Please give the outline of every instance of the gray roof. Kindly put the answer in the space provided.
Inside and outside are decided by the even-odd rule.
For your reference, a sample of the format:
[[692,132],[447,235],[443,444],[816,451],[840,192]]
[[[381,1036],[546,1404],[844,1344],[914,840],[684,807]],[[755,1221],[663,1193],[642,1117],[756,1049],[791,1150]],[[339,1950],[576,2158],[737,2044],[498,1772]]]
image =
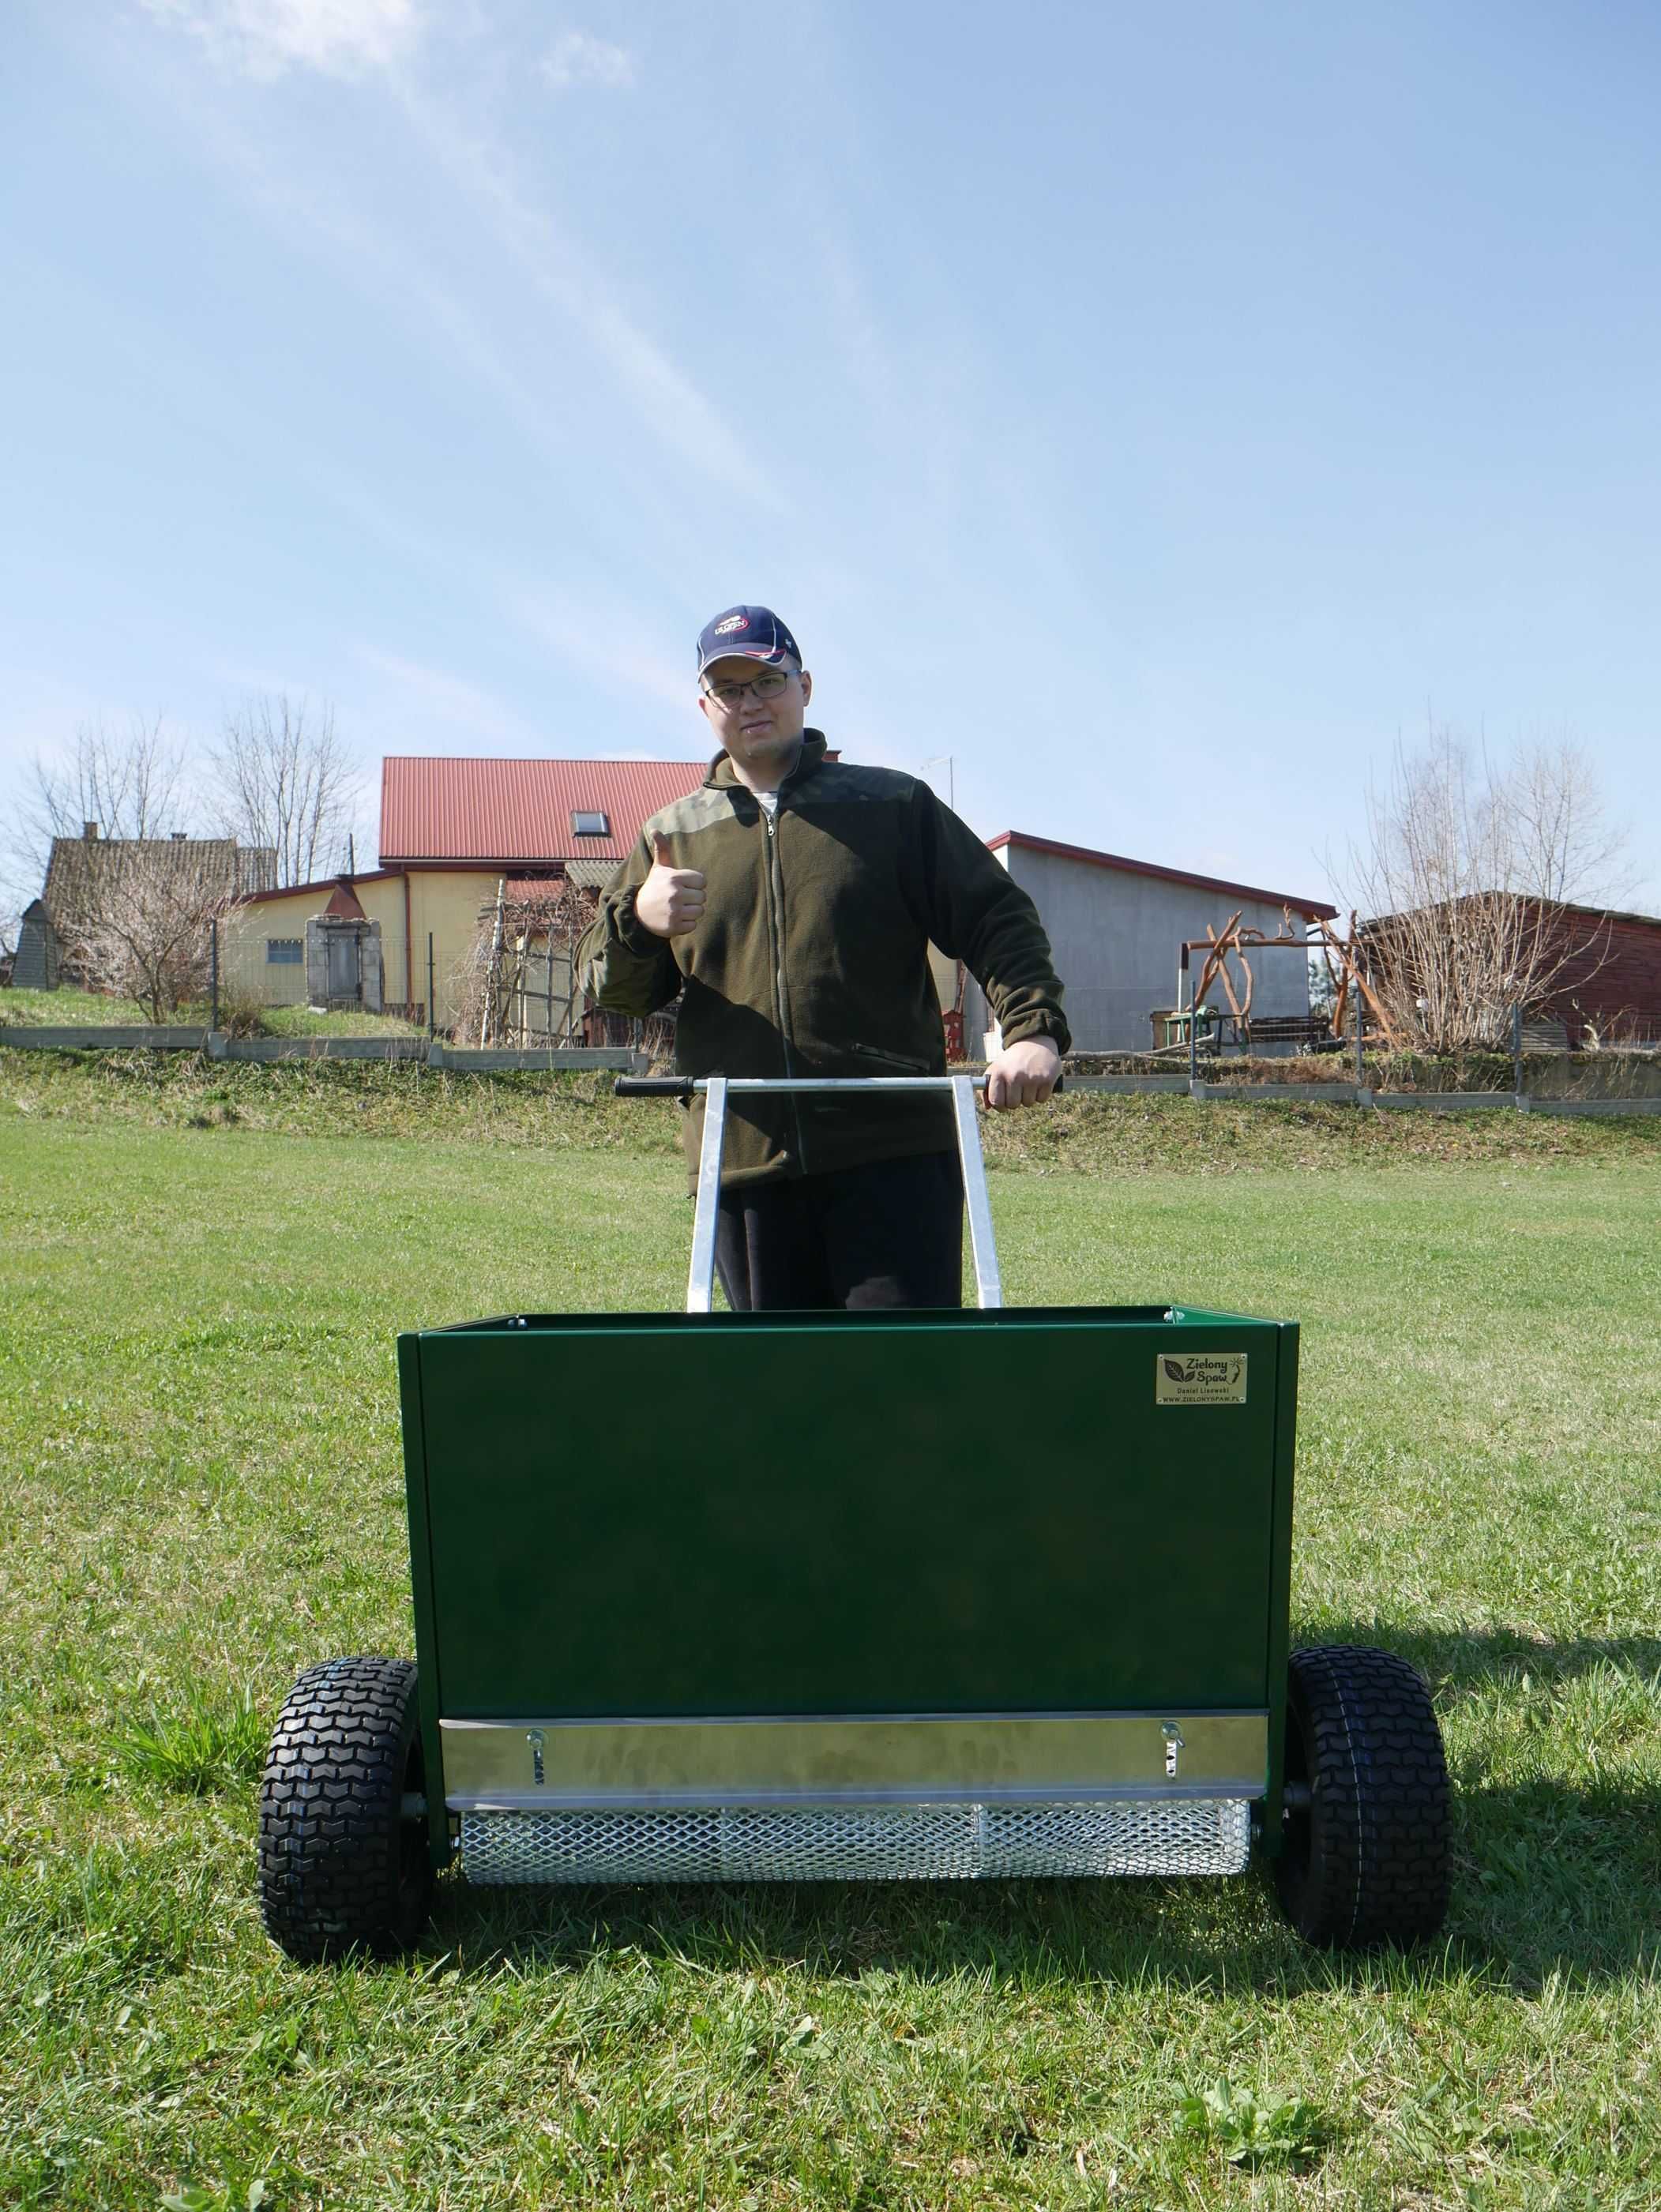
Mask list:
[[61,924],[85,908],[95,887],[137,860],[161,857],[190,878],[206,902],[275,887],[277,871],[275,848],[240,847],[235,838],[130,840],[59,836],[52,840],[42,899],[55,924]]

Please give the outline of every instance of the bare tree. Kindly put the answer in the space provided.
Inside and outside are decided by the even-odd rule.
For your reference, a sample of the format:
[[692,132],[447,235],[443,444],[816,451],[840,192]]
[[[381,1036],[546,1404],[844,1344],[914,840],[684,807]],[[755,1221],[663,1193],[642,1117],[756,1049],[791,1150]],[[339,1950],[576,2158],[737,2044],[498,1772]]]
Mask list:
[[1509,819],[1517,889],[1551,901],[1611,905],[1631,895],[1633,878],[1626,862],[1629,842],[1628,830],[1609,821],[1594,769],[1582,745],[1567,731],[1536,738],[1518,753],[1503,780],[1503,805]]
[[53,836],[80,836],[87,823],[96,823],[104,837],[131,840],[163,838],[190,824],[196,810],[186,781],[187,763],[184,746],[168,735],[160,714],[146,719],[134,715],[124,732],[113,732],[100,720],[79,725],[69,758],[54,764],[35,760],[33,801],[26,826],[40,849],[41,867]]
[[344,848],[357,799],[357,777],[350,755],[336,732],[332,708],[280,695],[252,700],[225,720],[220,741],[209,753],[216,782],[214,810],[223,831],[246,844],[276,850],[278,887],[306,883],[345,863]]
[[36,756],[29,781],[0,822],[0,908],[9,919],[4,933],[9,945],[15,944],[15,919],[43,889],[54,838],[82,837],[87,824],[96,823],[101,836],[119,839],[164,838],[194,822],[196,812],[185,745],[169,733],[160,714],[147,718],[134,714],[123,727],[114,729],[100,719],[81,723],[68,751],[54,760]]
[[1398,744],[1388,784],[1368,793],[1366,844],[1349,854],[1354,903],[1372,917],[1365,925],[1369,983],[1395,1031],[1439,1053],[1503,1043],[1512,1006],[1536,1011],[1571,974],[1582,981],[1599,960],[1603,927],[1597,915],[1575,915],[1570,903],[1609,872],[1622,842],[1603,824],[1595,775],[1583,754],[1569,743],[1537,746],[1502,767],[1443,729],[1415,754]]
[[184,1002],[204,995],[208,982],[210,919],[227,904],[223,870],[210,848],[181,836],[175,839],[126,842],[98,848],[98,866],[80,872],[67,911],[54,915],[67,963],[94,989],[138,1000],[155,1024],[165,1022]]

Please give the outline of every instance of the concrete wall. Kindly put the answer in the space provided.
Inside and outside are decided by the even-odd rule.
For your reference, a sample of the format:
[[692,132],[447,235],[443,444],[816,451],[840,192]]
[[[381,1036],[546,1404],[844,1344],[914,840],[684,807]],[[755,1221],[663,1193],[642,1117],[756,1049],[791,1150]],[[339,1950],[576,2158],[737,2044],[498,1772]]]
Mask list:
[[[1279,906],[1007,844],[995,854],[1033,898],[1051,941],[1076,1051],[1147,1051],[1153,1041],[1149,1012],[1174,1006],[1180,943],[1221,927],[1238,908],[1244,923],[1275,936],[1282,933],[1284,918]],[[1305,1014],[1309,1008],[1307,964],[1294,951],[1273,951],[1254,959],[1253,1015]],[[972,987],[969,1034],[974,1042],[988,1024],[980,993]],[[1211,1001],[1226,1008],[1220,988],[1214,987]],[[1244,980],[1235,969],[1235,989],[1244,996]]]

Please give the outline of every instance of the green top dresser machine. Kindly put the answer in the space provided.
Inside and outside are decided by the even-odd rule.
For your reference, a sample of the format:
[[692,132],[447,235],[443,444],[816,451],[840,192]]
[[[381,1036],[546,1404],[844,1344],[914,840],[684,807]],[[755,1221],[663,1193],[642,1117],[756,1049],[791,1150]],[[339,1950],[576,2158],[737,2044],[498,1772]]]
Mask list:
[[[1447,1891],[1447,1785],[1439,1735],[1422,1679],[1398,1656],[1352,1647],[1287,1651],[1298,1327],[1190,1307],[1003,1308],[970,1077],[779,1084],[709,1078],[686,1312],[523,1316],[409,1334],[399,1340],[417,1662],[368,1656],[323,1662],[301,1675],[280,1716],[261,1789],[259,1864],[266,1928],[298,1960],[411,1943],[427,1918],[434,1875],[457,1857],[468,1881],[484,1883],[1220,1875],[1242,1872],[1257,1840],[1295,1925],[1319,1943],[1410,1942],[1440,1924]],[[949,1089],[955,1110],[979,1308],[967,1310],[733,1314],[711,1310],[716,1194],[729,1097],[783,1089]],[[618,1083],[622,1094],[691,1092],[674,1079]]]

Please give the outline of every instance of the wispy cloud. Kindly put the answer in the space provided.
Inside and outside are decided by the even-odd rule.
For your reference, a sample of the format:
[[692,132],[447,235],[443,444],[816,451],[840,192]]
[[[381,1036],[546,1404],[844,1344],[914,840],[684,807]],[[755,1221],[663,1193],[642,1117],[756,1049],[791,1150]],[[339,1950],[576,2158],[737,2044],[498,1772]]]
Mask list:
[[496,744],[518,753],[546,750],[551,732],[533,726],[484,686],[362,642],[356,647],[358,660],[390,686],[399,708],[441,729],[451,729],[474,744]]
[[528,282],[589,339],[659,441],[688,468],[774,513],[782,507],[776,491],[711,401],[626,312],[603,272],[578,250],[557,222],[521,193],[499,148],[459,128],[446,112],[405,85],[400,88],[404,108],[428,151],[461,190],[487,213],[498,242],[522,269]]
[[[252,77],[268,80],[301,65],[340,77],[380,74],[392,90],[425,155],[485,216],[496,243],[520,267],[532,289],[587,339],[642,424],[670,456],[693,474],[773,514],[782,510],[777,492],[718,409],[685,371],[629,313],[608,276],[517,183],[505,148],[496,137],[468,131],[453,103],[435,94],[400,64],[411,58],[429,18],[417,0],[138,0],[152,19],[195,36],[222,64]],[[582,32],[569,31],[557,39],[543,61],[544,79],[562,91],[588,84],[624,90],[636,81],[631,50]],[[505,398],[525,423],[543,414],[459,307],[426,282],[417,287],[448,339]],[[308,208],[307,224],[343,234],[362,228],[338,206],[330,216]],[[291,179],[279,185],[267,174],[263,180],[267,198],[302,199]],[[221,155],[245,171],[263,167],[245,150],[225,152],[222,131]],[[538,442],[548,450],[545,416]]]
[[308,68],[334,76],[353,76],[386,68],[405,58],[417,40],[423,21],[415,0],[139,0],[155,19],[193,34],[219,65],[259,80],[275,79],[291,68]]
[[569,666],[604,690],[671,710],[679,721],[666,734],[684,736],[695,750],[702,741],[702,727],[696,717],[694,659],[690,635],[685,662],[678,665],[647,642],[654,631],[632,609],[603,593],[553,583],[514,586],[503,582],[502,605],[515,621]]
[[591,87],[611,90],[630,90],[636,82],[636,58],[629,49],[575,29],[563,33],[550,49],[540,65],[541,76],[552,88],[560,91]]

